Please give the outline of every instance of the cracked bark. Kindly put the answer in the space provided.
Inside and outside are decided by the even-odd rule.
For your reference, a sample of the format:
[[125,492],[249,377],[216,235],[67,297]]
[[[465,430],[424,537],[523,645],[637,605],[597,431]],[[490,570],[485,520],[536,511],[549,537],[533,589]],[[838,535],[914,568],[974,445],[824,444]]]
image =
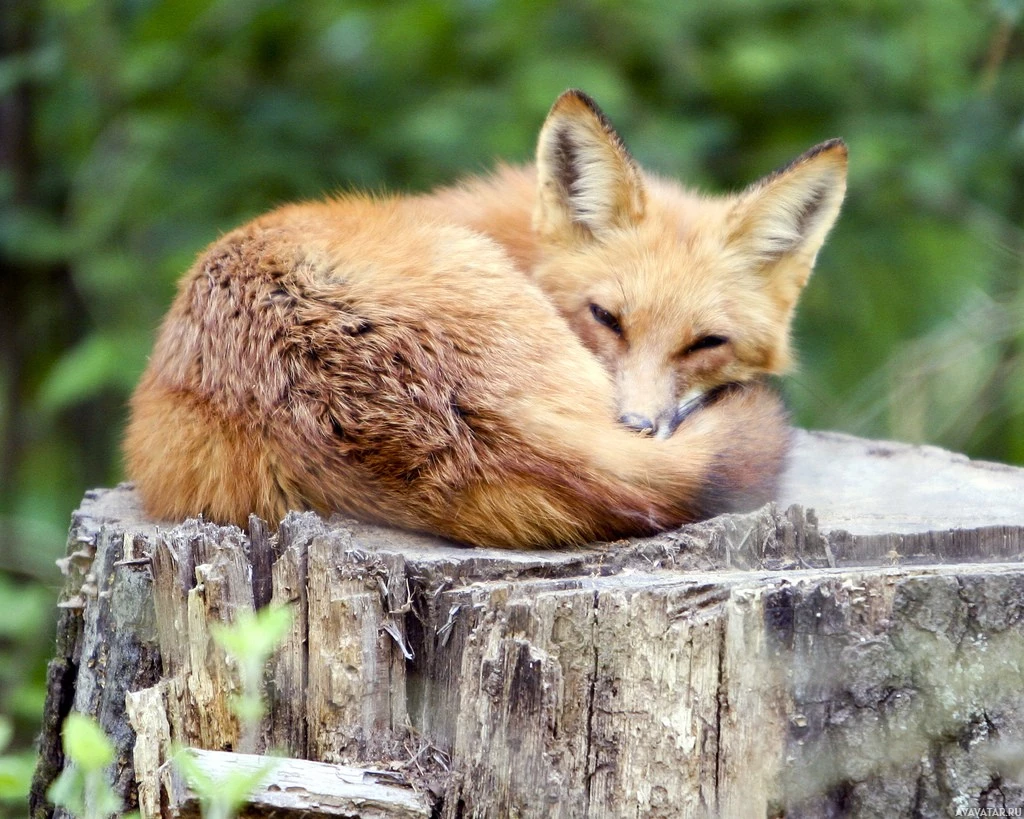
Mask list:
[[595,637],[598,607],[598,593],[595,589],[593,596],[593,607],[590,633],[594,641],[592,654],[593,658],[590,683],[587,694],[587,715],[586,722],[585,755],[587,762],[587,767],[584,794],[586,805],[591,802],[591,783],[596,771],[596,763],[591,740],[593,736],[593,719],[594,715],[598,669],[598,654],[597,643]]
[[718,690],[716,696],[715,725],[714,732],[714,783],[713,781],[715,799],[714,810],[718,815],[721,811],[719,783],[723,780],[723,760],[722,760],[720,739],[722,735],[722,715],[723,709],[726,704],[726,693],[724,689],[724,683],[726,671],[725,664],[725,635],[723,631],[720,642],[718,669]]
[[[209,625],[271,599],[294,607],[293,628],[269,667],[270,707],[259,742],[297,757],[383,771],[413,814],[443,817],[551,817],[946,816],[961,808],[1024,805],[1024,688],[1019,683],[1024,654],[1024,471],[976,463],[936,450],[805,434],[781,504],[740,516],[727,516],[652,538],[569,552],[514,553],[460,548],[426,537],[308,514],[291,514],[275,535],[254,519],[248,533],[194,521],[161,530],[142,517],[130,487],[91,493],[73,522],[69,552],[94,543],[97,557],[72,561],[42,749],[58,749],[59,720],[71,705],[97,715],[118,740],[117,786],[151,815],[172,815],[180,795],[164,764],[169,739],[215,750],[237,750],[237,727],[226,705],[235,673],[208,638]],[[40,764],[33,817],[50,815],[40,794],[64,762],[50,752]],[[274,811],[272,787],[258,797]]]

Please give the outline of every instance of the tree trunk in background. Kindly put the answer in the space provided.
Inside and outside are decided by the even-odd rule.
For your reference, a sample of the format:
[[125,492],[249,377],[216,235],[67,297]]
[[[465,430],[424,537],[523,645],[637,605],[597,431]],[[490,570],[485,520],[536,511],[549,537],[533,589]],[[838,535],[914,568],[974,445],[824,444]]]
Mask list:
[[[18,420],[22,412],[21,399],[22,357],[19,352],[18,325],[24,312],[23,292],[27,285],[26,271],[5,258],[4,248],[0,246],[0,302],[5,306],[6,314],[14,319],[0,322],[0,421],[0,556],[6,565],[11,562],[6,553],[13,542],[13,532],[5,508],[11,499],[10,492],[21,449]],[[22,81],[0,96],[0,172],[10,186],[12,203],[22,205],[30,201],[35,163],[31,144],[31,93],[27,82]],[[28,52],[31,27],[36,11],[35,4],[16,0],[0,0],[0,61],[25,56]]]
[[47,54],[42,22],[47,15],[38,0],[0,0],[0,61],[18,77],[0,95],[0,173],[4,186],[0,206],[5,223],[0,234],[0,301],[5,319],[0,323],[0,569],[9,574],[39,578],[43,568],[37,556],[44,551],[32,524],[46,490],[40,491],[40,464],[55,456],[40,454],[39,439],[61,443],[65,456],[57,469],[70,486],[109,475],[117,458],[116,437],[120,425],[111,423],[111,416],[123,412],[124,397],[98,391],[58,410],[39,406],[40,383],[58,360],[89,335],[96,315],[95,305],[86,305],[74,269],[82,254],[69,259],[67,249],[49,238],[42,242],[39,235],[74,234],[75,225],[67,215],[72,180],[66,177],[56,156],[39,156],[39,112],[54,89],[39,66],[54,58]]
[[[40,794],[63,765],[57,729],[69,708],[96,715],[120,749],[114,783],[148,815],[195,815],[195,801],[166,762],[169,740],[216,751],[237,751],[238,727],[226,704],[237,683],[235,672],[209,638],[209,625],[271,600],[294,607],[292,630],[268,668],[271,707],[259,743],[296,758],[357,766],[339,773],[347,785],[376,789],[373,806],[351,794],[315,794],[318,767],[289,769],[252,796],[251,816],[329,816],[552,817],[952,816],[969,807],[1024,807],[1024,626],[1024,470],[976,462],[940,450],[802,433],[780,503],[747,515],[725,516],[658,536],[575,551],[522,553],[459,548],[428,537],[307,514],[290,514],[275,536],[254,519],[249,533],[196,521],[161,528],[142,518],[130,487],[88,494],[73,522],[68,580],[32,807],[34,817],[50,816]],[[251,764],[243,754],[200,756],[210,770]],[[297,780],[299,809],[278,802]]]

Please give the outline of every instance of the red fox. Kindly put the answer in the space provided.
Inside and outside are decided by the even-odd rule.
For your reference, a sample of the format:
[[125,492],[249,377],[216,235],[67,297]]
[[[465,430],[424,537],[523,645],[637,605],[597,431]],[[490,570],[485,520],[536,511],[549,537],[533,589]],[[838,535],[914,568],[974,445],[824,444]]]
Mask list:
[[652,532],[769,500],[784,462],[789,433],[781,403],[759,378],[787,369],[791,313],[845,195],[846,147],[839,139],[823,143],[740,194],[704,198],[641,171],[600,109],[586,94],[569,90],[556,101],[540,133],[535,166],[511,168],[433,194],[409,197],[348,195],[320,203],[285,206],[227,234],[204,251],[182,282],[133,400],[125,444],[126,466],[152,516],[176,519],[201,513],[214,521],[244,523],[250,512],[276,523],[290,508],[334,512],[436,534],[469,544],[519,548],[562,546]]

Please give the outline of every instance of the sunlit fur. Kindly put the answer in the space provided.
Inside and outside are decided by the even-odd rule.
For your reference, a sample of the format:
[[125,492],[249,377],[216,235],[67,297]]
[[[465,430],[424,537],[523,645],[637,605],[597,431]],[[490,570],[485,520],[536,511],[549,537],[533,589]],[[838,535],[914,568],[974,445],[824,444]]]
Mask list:
[[[252,512],[276,523],[289,508],[336,511],[481,545],[524,547],[571,544],[648,533],[727,510],[756,506],[771,497],[788,442],[784,413],[773,393],[755,383],[726,392],[687,419],[665,441],[643,437],[616,422],[624,407],[663,378],[665,351],[706,332],[729,335],[728,349],[707,349],[685,366],[673,363],[669,400],[678,399],[680,385],[742,381],[783,368],[788,358],[787,327],[798,284],[776,282],[766,271],[810,268],[794,261],[809,245],[779,255],[787,222],[764,203],[776,197],[777,179],[730,199],[701,199],[640,174],[612,130],[585,96],[570,93],[559,99],[541,135],[539,168],[501,169],[495,176],[425,197],[348,197],[280,208],[214,241],[184,277],[135,396],[125,444],[126,464],[151,515],[171,520],[198,514],[241,525]],[[545,194],[545,137],[567,117],[605,140],[586,162],[597,172],[579,187],[584,202]],[[592,319],[591,298],[619,312],[625,331],[620,340]],[[782,181],[824,163],[812,156],[778,177]],[[824,151],[838,168],[839,148]]]

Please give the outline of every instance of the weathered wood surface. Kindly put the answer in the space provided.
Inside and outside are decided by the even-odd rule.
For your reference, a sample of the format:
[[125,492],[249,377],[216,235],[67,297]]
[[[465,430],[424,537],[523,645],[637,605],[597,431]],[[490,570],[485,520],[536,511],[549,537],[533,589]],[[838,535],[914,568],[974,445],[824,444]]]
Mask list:
[[[271,708],[257,750],[276,747],[291,756],[388,770],[427,794],[442,817],[785,816],[955,816],[959,808],[1024,806],[1021,775],[1024,740],[1024,470],[969,461],[941,450],[801,433],[780,502],[748,515],[726,516],[655,537],[569,552],[516,553],[459,548],[428,537],[294,513],[272,537],[258,520],[245,533],[196,521],[164,527],[142,518],[130,488],[90,493],[73,521],[68,583],[50,684],[37,791],[62,767],[56,726],[69,707],[97,715],[121,749],[115,782],[150,815],[173,815],[173,787],[166,769],[167,739],[216,750],[237,749],[238,730],[225,702],[237,684],[233,669],[208,638],[209,623],[231,621],[236,610],[273,599],[295,609],[292,632],[268,669]],[[33,816],[48,815],[38,800]]]
[[[390,784],[391,774],[345,766],[291,759],[212,751],[192,750],[188,752],[205,775],[217,781],[238,774],[256,774],[269,768],[268,783],[254,788],[244,815],[246,819],[307,819],[312,816],[370,819],[431,819],[431,805],[428,799],[406,787]],[[173,774],[168,788],[170,812],[186,819],[200,819],[200,800],[180,775]]]

